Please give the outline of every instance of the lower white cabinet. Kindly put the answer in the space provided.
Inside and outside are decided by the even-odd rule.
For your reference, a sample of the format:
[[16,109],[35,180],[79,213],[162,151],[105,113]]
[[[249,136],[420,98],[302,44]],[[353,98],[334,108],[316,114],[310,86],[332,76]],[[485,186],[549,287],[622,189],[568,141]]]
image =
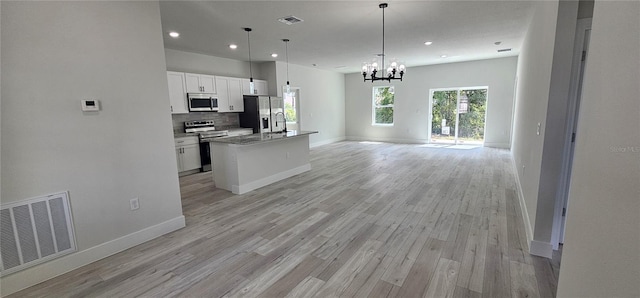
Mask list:
[[219,112],[243,112],[244,108],[241,79],[237,78],[223,77],[216,76],[216,81]]
[[200,154],[199,141],[197,136],[191,136],[187,137],[175,138],[175,145],[177,164],[178,168],[178,172],[181,172],[193,170],[201,168],[201,161]]
[[189,113],[188,106],[186,95],[185,78],[185,73],[177,72],[167,71],[168,89],[170,101],[171,113],[176,114]]

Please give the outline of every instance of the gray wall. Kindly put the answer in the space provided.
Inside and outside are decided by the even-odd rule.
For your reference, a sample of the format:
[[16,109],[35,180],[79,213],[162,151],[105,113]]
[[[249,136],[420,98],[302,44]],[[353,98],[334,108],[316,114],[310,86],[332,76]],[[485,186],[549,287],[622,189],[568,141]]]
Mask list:
[[[213,56],[170,49],[166,48],[165,53],[167,70],[171,71],[186,72],[243,78],[250,78],[249,62],[217,57]],[[260,63],[252,63],[253,79],[267,79],[261,74]]]
[[[2,103],[1,120],[2,149],[1,156],[3,185],[1,191],[2,204],[63,191],[69,191],[79,252],[2,278],[2,295],[54,275],[136,244],[152,234],[165,223],[177,219],[183,223],[171,122],[159,8],[158,2],[12,2],[2,1],[1,34]],[[103,108],[96,114],[85,114],[80,109],[80,99],[99,99]],[[140,199],[140,210],[130,211],[129,200],[135,197]],[[126,238],[134,233],[138,239]]]
[[[289,67],[289,77],[291,87],[296,87],[300,88],[299,96],[300,98],[300,120],[301,130],[312,131],[318,131],[319,133],[310,136],[310,144],[312,147],[337,141],[344,140],[345,126],[345,77],[343,74],[314,68],[290,64]],[[276,62],[276,80],[275,85],[277,90],[277,96],[282,96],[282,92],[283,88],[286,84],[286,63]]]
[[372,86],[390,84],[364,82],[361,74],[346,74],[346,134],[349,139],[362,139],[386,141],[415,142],[427,142],[429,135],[429,103],[430,89],[438,88],[482,86],[488,86],[488,103],[486,121],[485,146],[509,148],[510,144],[514,86],[517,58],[513,57],[504,58],[416,67],[409,68],[403,81],[390,83],[395,87],[394,125],[392,127],[372,126]]
[[595,5],[589,54],[586,65],[572,175],[566,233],[557,297],[640,297],[640,292],[640,231],[640,102],[637,97],[640,92],[640,20],[640,2],[635,1],[623,2],[596,1]]

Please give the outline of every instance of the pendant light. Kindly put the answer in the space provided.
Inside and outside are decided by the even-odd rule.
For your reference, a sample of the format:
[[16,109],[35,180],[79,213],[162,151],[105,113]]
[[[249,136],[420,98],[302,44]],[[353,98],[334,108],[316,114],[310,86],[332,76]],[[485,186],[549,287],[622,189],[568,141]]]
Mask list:
[[[385,68],[385,36],[384,27],[385,29],[384,9],[388,7],[388,3],[382,3],[378,5],[382,10],[382,53],[377,56],[381,56],[382,62],[379,66],[376,60],[370,63],[364,63],[362,67],[362,73],[365,82],[368,81],[374,82],[375,81],[384,80],[390,82],[393,80],[398,80],[402,81],[403,76],[406,70],[405,64],[400,64],[396,61],[392,61],[389,66]],[[377,74],[379,71],[382,75],[378,77]],[[395,77],[398,72],[399,77]],[[368,74],[370,77],[366,78]],[[386,68],[386,74],[384,73]]]
[[291,94],[291,90],[289,78],[289,69],[288,50],[288,42],[291,40],[287,39],[282,39],[282,40],[285,44],[286,62],[286,71],[287,79],[285,93],[289,94],[290,92]]
[[247,32],[248,48],[248,52],[250,68],[250,72],[249,87],[250,94],[255,94],[255,88],[253,80],[252,71],[251,49],[250,46],[250,32],[253,30],[250,28],[242,28]]

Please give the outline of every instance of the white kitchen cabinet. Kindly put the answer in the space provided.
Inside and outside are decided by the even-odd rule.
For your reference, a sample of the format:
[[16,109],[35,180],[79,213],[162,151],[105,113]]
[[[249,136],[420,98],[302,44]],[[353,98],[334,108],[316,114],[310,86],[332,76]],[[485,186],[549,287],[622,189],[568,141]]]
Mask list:
[[177,164],[179,173],[182,172],[193,170],[201,168],[201,162],[199,145],[199,141],[197,136],[191,136],[187,137],[175,138],[175,145]]
[[248,79],[242,79],[242,92],[244,95],[268,95],[268,86],[267,81],[254,79],[254,85],[255,93],[251,94],[250,89],[250,80]]
[[189,112],[187,100],[186,96],[185,81],[185,73],[167,71],[168,89],[170,102],[171,112],[173,114],[181,114]]
[[185,73],[186,89],[188,93],[216,93],[216,89],[215,76],[210,75],[187,73]]
[[218,101],[219,112],[243,112],[244,108],[241,79],[238,78],[222,77],[217,76],[215,80],[218,91],[217,95]]

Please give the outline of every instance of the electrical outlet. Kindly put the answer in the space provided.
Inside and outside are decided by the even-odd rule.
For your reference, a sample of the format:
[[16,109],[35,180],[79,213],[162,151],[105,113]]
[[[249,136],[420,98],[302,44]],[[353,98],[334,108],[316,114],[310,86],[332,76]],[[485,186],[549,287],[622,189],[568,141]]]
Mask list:
[[135,210],[139,209],[139,199],[137,197],[130,200],[130,210]]
[[290,153],[288,152],[286,152],[286,159],[289,159],[290,155]]
[[525,165],[522,165],[522,174],[524,177],[525,169]]
[[540,135],[541,123],[537,123],[537,135]]

